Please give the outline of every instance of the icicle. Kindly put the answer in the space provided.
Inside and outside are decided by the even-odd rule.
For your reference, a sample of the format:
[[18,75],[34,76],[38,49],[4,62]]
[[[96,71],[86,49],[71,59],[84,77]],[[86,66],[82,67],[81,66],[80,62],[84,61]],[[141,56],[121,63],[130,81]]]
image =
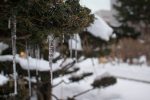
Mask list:
[[27,43],[26,44],[26,51],[27,57],[28,69],[28,76],[29,82],[28,80],[29,84],[29,97],[31,97],[31,90],[32,92],[31,87],[31,78],[30,69],[29,56],[29,49]]
[[39,45],[36,45],[35,53],[36,61],[36,76],[38,76],[38,68],[37,70],[38,61],[40,58],[40,52]]
[[31,45],[28,45],[28,49],[29,53],[28,51],[28,56],[32,57],[31,56]]
[[12,28],[11,27],[11,18],[9,18],[8,21],[8,29]]
[[94,62],[94,58],[91,58],[92,65],[95,66]]
[[62,38],[63,42],[62,40],[63,44],[65,42],[65,38],[63,33],[63,40]]
[[29,55],[30,57],[34,57],[34,46],[33,45],[29,45]]
[[52,41],[54,42],[53,45],[53,54],[54,52],[53,56],[53,58],[56,51],[56,49],[57,43],[56,45],[57,41],[57,40]]
[[44,57],[43,54],[41,54],[41,58],[43,61]]
[[76,40],[75,49],[75,59],[77,64],[77,55],[78,57],[77,52],[78,54],[77,49],[77,45],[78,39],[77,38],[77,34],[74,34],[75,40]]
[[17,95],[17,78],[16,65],[16,17],[14,14],[11,18],[11,22],[10,20],[12,26],[11,27],[12,43],[12,47],[13,61],[13,70],[14,84],[14,95]]
[[38,59],[40,59],[40,47],[38,45]]
[[32,45],[31,48],[31,57],[35,58],[33,57],[35,57],[34,53],[35,47],[35,45]]
[[70,58],[72,58],[72,42],[73,38],[71,34],[70,37],[70,41],[71,39],[70,44]]
[[53,71],[52,66],[52,61],[54,53],[54,36],[52,35],[48,35],[48,39],[49,49],[49,59],[50,73],[50,83],[53,84],[52,82],[53,80],[53,73],[52,69]]
[[58,45],[59,39],[60,38],[55,38],[54,41],[54,54],[56,51],[56,49]]

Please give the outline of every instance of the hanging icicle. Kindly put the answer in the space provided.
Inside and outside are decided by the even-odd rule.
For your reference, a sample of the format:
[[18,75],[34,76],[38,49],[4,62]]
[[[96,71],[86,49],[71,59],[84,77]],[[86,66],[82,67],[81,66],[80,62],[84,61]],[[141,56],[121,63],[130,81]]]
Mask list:
[[74,34],[75,42],[76,40],[75,47],[75,59],[77,64],[77,58],[78,60],[77,55],[78,57],[77,53],[78,55],[77,46],[78,43],[77,34]]
[[52,99],[52,91],[53,79],[53,75],[52,62],[54,54],[54,37],[51,33],[49,36],[48,34],[48,38],[49,50],[49,60],[50,74],[50,84],[49,82],[50,86],[50,100]]
[[56,51],[59,41],[59,38],[58,37],[54,39],[54,53],[55,55]]
[[13,14],[10,21],[11,25],[10,24],[11,29],[12,43],[12,47],[13,61],[13,70],[14,84],[14,95],[17,95],[17,78],[16,65],[16,16]]
[[29,51],[30,52],[28,52],[30,57],[34,57],[34,46],[30,44],[28,47]]
[[65,40],[65,37],[63,32],[63,37],[62,41],[64,44]]
[[40,52],[39,45],[36,45],[35,50],[36,63],[36,75],[38,78],[38,71],[37,67],[38,65],[38,61],[40,58]]
[[54,54],[54,37],[51,33],[49,36],[48,34],[48,38],[49,50],[49,59],[50,73],[50,83],[52,86],[53,82],[53,73],[52,69],[53,71],[52,66],[52,61]]
[[70,57],[71,59],[73,54],[72,49],[72,45],[73,37],[74,36],[70,35]]
[[28,79],[29,84],[28,82],[29,86],[28,84],[29,88],[29,97],[31,97],[31,92],[32,94],[31,90],[32,92],[31,85],[31,79],[30,68],[29,55],[29,47],[27,43],[26,44],[26,53],[27,57],[28,69],[28,77],[29,81]]
[[11,27],[11,18],[9,18],[8,21],[8,29],[12,28]]

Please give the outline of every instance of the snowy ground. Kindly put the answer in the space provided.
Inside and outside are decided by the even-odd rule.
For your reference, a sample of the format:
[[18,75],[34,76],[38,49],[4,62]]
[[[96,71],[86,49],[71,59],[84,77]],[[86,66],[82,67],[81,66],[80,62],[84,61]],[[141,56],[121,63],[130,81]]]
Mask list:
[[[116,77],[117,77],[117,82],[115,85],[107,87],[107,88],[96,89],[89,92],[83,95],[78,96],[76,99],[79,100],[150,100],[150,94],[149,96],[150,90],[150,67],[145,64],[141,65],[130,65],[126,63],[119,63],[114,62],[103,64],[99,64],[98,60],[96,59],[90,60],[92,59],[88,59],[84,61],[76,64],[74,67],[79,67],[80,69],[77,73],[71,74],[74,75],[79,75],[84,72],[93,72],[93,75],[82,80],[80,82],[68,84],[63,83],[53,89],[53,94],[62,99],[66,100],[67,97],[72,97],[72,96],[91,88],[91,84],[96,77],[103,74],[104,73],[108,73]],[[68,76],[61,77],[53,80],[53,83],[54,85],[60,82],[61,81],[69,82],[68,78],[72,75],[66,75]],[[36,98],[34,95],[33,98]],[[33,99],[31,100],[35,100],[37,99]],[[0,79],[1,81],[3,80],[1,79]]]
[[[78,97],[77,100],[150,100],[150,94],[149,96],[150,90],[150,85],[148,84],[146,84],[138,82],[131,81],[119,79],[118,80],[117,84],[114,85],[106,88],[104,89],[95,90],[83,95]],[[71,96],[72,93],[78,94],[77,93],[82,91],[86,89],[89,86],[85,86],[88,84],[83,83],[85,84],[79,83],[75,83],[75,84],[67,86],[61,85],[64,87],[59,89],[54,89],[55,94],[56,94],[60,97]]]
[[[91,61],[91,59],[89,59],[81,63],[76,64],[76,66],[80,67],[81,69],[77,74],[79,74],[83,72],[93,72],[94,74],[93,76],[86,78],[83,80],[77,83],[70,84],[66,84],[64,83],[59,86],[54,88],[53,90],[54,94],[63,99],[64,99],[69,96],[70,97],[81,92],[90,88],[91,88],[90,84],[92,83],[93,79],[95,79],[96,76],[100,75],[105,72],[109,72],[112,75],[129,79],[131,80],[122,79],[118,78],[117,80],[117,84],[110,86],[106,88],[101,89],[97,89],[80,96],[75,99],[80,100],[150,100],[150,94],[149,96],[150,90],[150,84],[147,82],[150,82],[150,68],[147,68],[149,67],[145,65],[141,66],[129,65],[125,63],[115,64],[108,63],[106,64],[98,64],[98,60],[94,60],[94,67]],[[68,77],[70,76],[64,76],[66,77],[59,78],[54,80],[54,83],[56,83],[62,80],[67,81],[68,81],[67,78]]]

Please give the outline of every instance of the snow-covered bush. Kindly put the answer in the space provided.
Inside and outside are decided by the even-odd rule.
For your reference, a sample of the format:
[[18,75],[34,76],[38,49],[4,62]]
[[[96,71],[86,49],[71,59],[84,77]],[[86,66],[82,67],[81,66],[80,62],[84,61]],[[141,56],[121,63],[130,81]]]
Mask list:
[[117,80],[114,76],[112,76],[108,73],[106,72],[101,75],[96,77],[96,78],[92,84],[90,84],[94,87],[92,88],[101,88],[109,86],[114,84],[118,81]]

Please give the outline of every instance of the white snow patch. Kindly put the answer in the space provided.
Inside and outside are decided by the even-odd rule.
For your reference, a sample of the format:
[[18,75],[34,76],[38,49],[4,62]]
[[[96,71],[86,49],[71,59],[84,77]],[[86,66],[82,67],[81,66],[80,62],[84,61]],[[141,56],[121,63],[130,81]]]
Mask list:
[[145,55],[142,55],[139,59],[139,63],[144,64],[146,64],[147,60]]
[[54,52],[54,54],[53,59],[54,59],[60,56],[60,53],[58,52]]
[[[72,97],[72,96],[80,93],[88,89],[92,88],[91,85],[93,81],[95,78],[99,78],[111,75],[115,76],[119,76],[134,79],[149,81],[150,83],[150,77],[149,79],[150,73],[150,68],[148,67],[141,67],[137,65],[130,65],[126,63],[122,63],[118,64],[117,62],[112,64],[111,62],[104,64],[99,64],[97,59],[94,59],[94,67],[91,60],[92,59],[88,59],[84,61],[76,64],[80,69],[76,74],[78,75],[84,72],[93,72],[93,75],[82,80],[76,83],[67,84],[63,83],[53,89],[53,93],[57,96],[62,99],[66,99],[68,97]],[[108,87],[106,88],[96,89],[89,92],[85,94],[81,95],[74,99],[81,100],[149,100],[150,98],[150,94],[149,96],[150,90],[150,85],[141,82],[118,79],[116,84]],[[62,80],[60,79],[67,81],[70,75],[68,75],[60,78],[54,79],[54,83],[60,83],[58,82]]]
[[1,86],[7,83],[8,81],[10,79],[0,74],[0,86]]
[[2,42],[0,42],[0,54],[9,47],[8,45]]
[[114,40],[117,36],[114,32],[111,36]]
[[23,78],[28,81],[30,80],[32,83],[36,83],[37,81],[36,77],[30,77],[32,78],[26,77]]

